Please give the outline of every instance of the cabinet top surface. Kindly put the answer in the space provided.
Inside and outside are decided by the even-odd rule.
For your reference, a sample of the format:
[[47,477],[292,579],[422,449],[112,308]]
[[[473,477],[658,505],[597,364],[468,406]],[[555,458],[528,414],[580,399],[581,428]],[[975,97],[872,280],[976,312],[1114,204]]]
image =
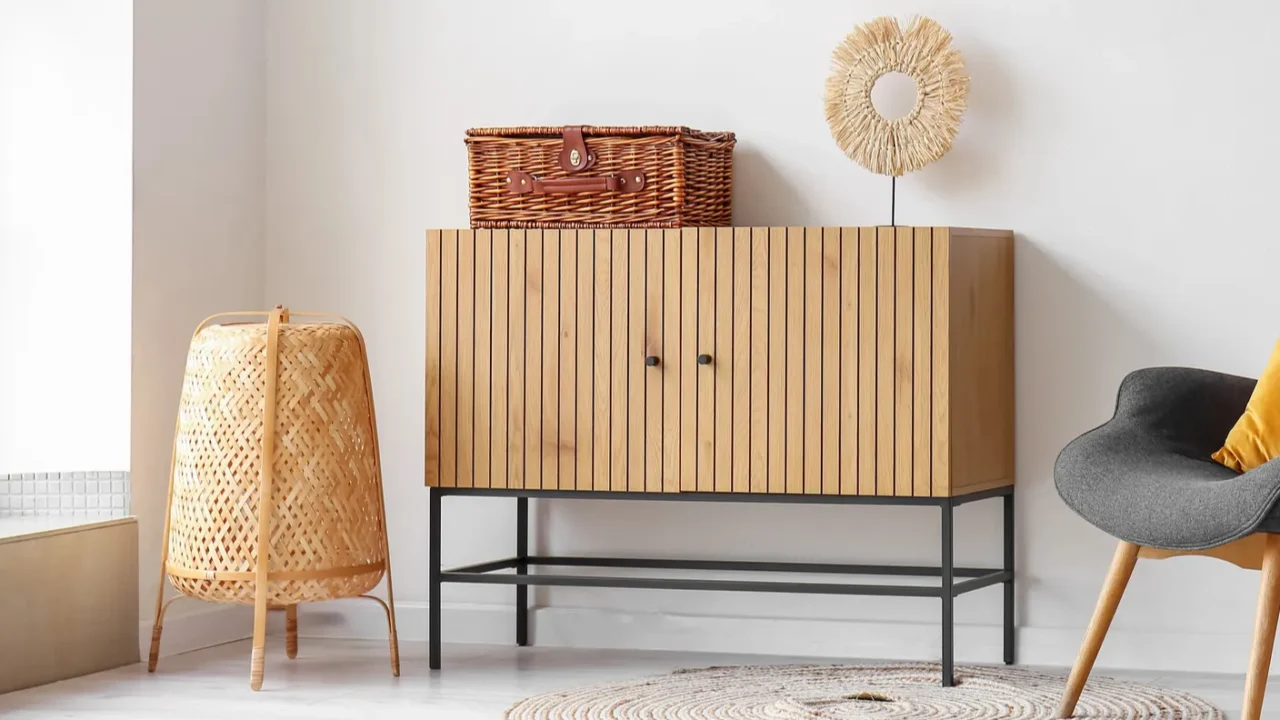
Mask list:
[[[578,230],[566,230],[570,232],[611,232],[615,230],[646,232],[686,231],[699,230],[827,230],[831,229],[850,230],[874,230],[928,228],[945,229],[958,236],[975,236],[1008,237],[1013,235],[1013,231],[1008,229],[959,227],[954,226],[905,225],[848,226],[844,225],[826,226],[765,226],[755,225],[749,226],[696,227],[668,228],[585,228]],[[474,230],[478,232],[528,232],[533,231],[560,232],[554,228],[543,229],[503,228],[496,229],[450,228],[428,228],[432,232],[457,232]]]

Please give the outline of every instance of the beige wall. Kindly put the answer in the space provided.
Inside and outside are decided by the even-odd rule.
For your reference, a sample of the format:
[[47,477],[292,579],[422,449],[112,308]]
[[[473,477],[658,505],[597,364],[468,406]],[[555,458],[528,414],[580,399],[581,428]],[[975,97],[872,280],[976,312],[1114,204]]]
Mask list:
[[[132,451],[133,508],[139,520],[141,620],[148,628],[153,614],[173,430],[188,343],[196,324],[212,313],[263,307],[264,132],[263,5],[255,0],[136,0],[135,11],[133,338]],[[168,623],[179,627],[184,614],[208,612],[213,606],[181,601],[170,612]],[[182,643],[178,637],[166,633],[166,643]]]

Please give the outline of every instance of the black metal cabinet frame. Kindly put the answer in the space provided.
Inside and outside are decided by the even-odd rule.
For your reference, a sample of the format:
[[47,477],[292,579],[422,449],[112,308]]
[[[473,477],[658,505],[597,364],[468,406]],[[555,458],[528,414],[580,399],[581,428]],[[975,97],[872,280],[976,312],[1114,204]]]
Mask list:
[[[719,493],[648,493],[430,487],[429,592],[429,668],[440,669],[441,586],[444,582],[516,585],[516,637],[518,646],[529,646],[529,585],[738,591],[745,592],[921,597],[941,598],[942,662],[942,685],[954,686],[954,598],[994,584],[1003,584],[1003,663],[1014,664],[1014,488],[1006,487],[951,497],[921,497]],[[889,565],[547,556],[529,556],[529,503],[529,499],[582,499],[930,506],[941,509],[941,555],[939,567]],[[441,568],[441,509],[445,496],[517,498],[517,545],[514,557],[445,570]],[[835,575],[940,577],[940,585],[906,585],[796,582],[792,581],[636,577],[530,573],[530,567],[611,568],[734,571]],[[954,567],[954,507],[991,498],[1003,499],[1003,568]]]

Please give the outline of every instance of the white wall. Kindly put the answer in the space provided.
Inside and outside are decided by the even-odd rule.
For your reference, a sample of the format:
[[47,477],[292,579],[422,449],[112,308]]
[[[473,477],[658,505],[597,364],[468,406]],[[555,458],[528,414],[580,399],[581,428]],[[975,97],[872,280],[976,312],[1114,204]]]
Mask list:
[[[148,638],[154,605],[174,425],[189,340],[198,322],[216,312],[263,308],[264,155],[263,5],[255,0],[135,0],[134,197],[133,314],[134,338],[132,441],[133,509],[139,520],[142,616]],[[168,618],[226,608],[187,601],[176,603]],[[165,638],[166,650],[182,648],[181,623],[172,624]],[[215,632],[208,641],[226,640]]]
[[[1109,417],[1118,381],[1130,368],[1181,363],[1250,374],[1260,369],[1277,334],[1275,280],[1280,248],[1271,231],[1280,137],[1270,127],[1277,101],[1268,93],[1280,53],[1271,36],[1280,6],[1261,2],[1035,2],[919,0],[911,6],[953,30],[973,78],[969,113],[950,156],[898,184],[899,223],[1009,227],[1018,231],[1017,282],[1019,601],[1023,660],[1064,665],[1072,660],[1115,545],[1068,511],[1052,489],[1051,462],[1067,440]],[[663,0],[628,6],[562,1],[536,3],[277,0],[267,10],[266,295],[295,307],[344,313],[362,325],[370,344],[402,616],[419,617],[426,594],[426,494],[422,487],[424,229],[467,224],[465,129],[470,126],[548,124],[676,124],[737,131],[736,224],[876,224],[888,221],[888,180],[857,168],[837,150],[824,123],[821,98],[831,50],[859,21],[908,9],[888,0],[694,2]],[[567,589],[540,595],[539,640],[645,646],[689,646],[902,657],[937,654],[936,601]],[[937,558],[938,518],[926,510],[577,502],[539,503],[537,522],[542,551],[924,563]],[[1101,664],[1243,671],[1257,575],[1203,559],[1140,566]],[[449,564],[510,554],[514,544],[512,502],[448,500],[443,558]],[[959,599],[961,658],[998,660],[999,590]],[[999,511],[989,502],[959,510],[958,562],[989,563],[999,558]],[[511,601],[510,590],[446,585],[444,599],[456,613]]]
[[0,339],[0,473],[129,469],[131,175],[132,43],[132,3],[127,0],[6,0],[0,3]]

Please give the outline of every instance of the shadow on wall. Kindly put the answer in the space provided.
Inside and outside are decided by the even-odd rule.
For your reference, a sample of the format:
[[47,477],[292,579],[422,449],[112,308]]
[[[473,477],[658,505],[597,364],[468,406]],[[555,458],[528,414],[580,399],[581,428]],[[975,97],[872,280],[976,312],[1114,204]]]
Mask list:
[[[1035,587],[1039,600],[1034,606],[1044,616],[1022,618],[1019,624],[1031,626],[1086,623],[1087,618],[1077,617],[1079,608],[1092,606],[1096,585],[1079,581],[1103,571],[1115,541],[1078,518],[1059,500],[1053,481],[1053,466],[1059,452],[1070,440],[1111,418],[1120,381],[1131,370],[1161,362],[1165,354],[1138,318],[1126,316],[1104,291],[1025,235],[1016,236],[1016,359],[1018,516],[1034,519],[1034,529],[1020,523],[1018,548],[1024,581],[1019,584],[1019,607],[1029,608],[1025,595]],[[1072,538],[1070,544],[1047,540],[1032,546],[1022,541],[1029,536],[1043,539]]]
[[810,215],[810,208],[805,199],[770,162],[766,155],[753,147],[740,141],[734,153],[733,225],[738,226],[777,226],[783,224],[804,224],[802,220]]

